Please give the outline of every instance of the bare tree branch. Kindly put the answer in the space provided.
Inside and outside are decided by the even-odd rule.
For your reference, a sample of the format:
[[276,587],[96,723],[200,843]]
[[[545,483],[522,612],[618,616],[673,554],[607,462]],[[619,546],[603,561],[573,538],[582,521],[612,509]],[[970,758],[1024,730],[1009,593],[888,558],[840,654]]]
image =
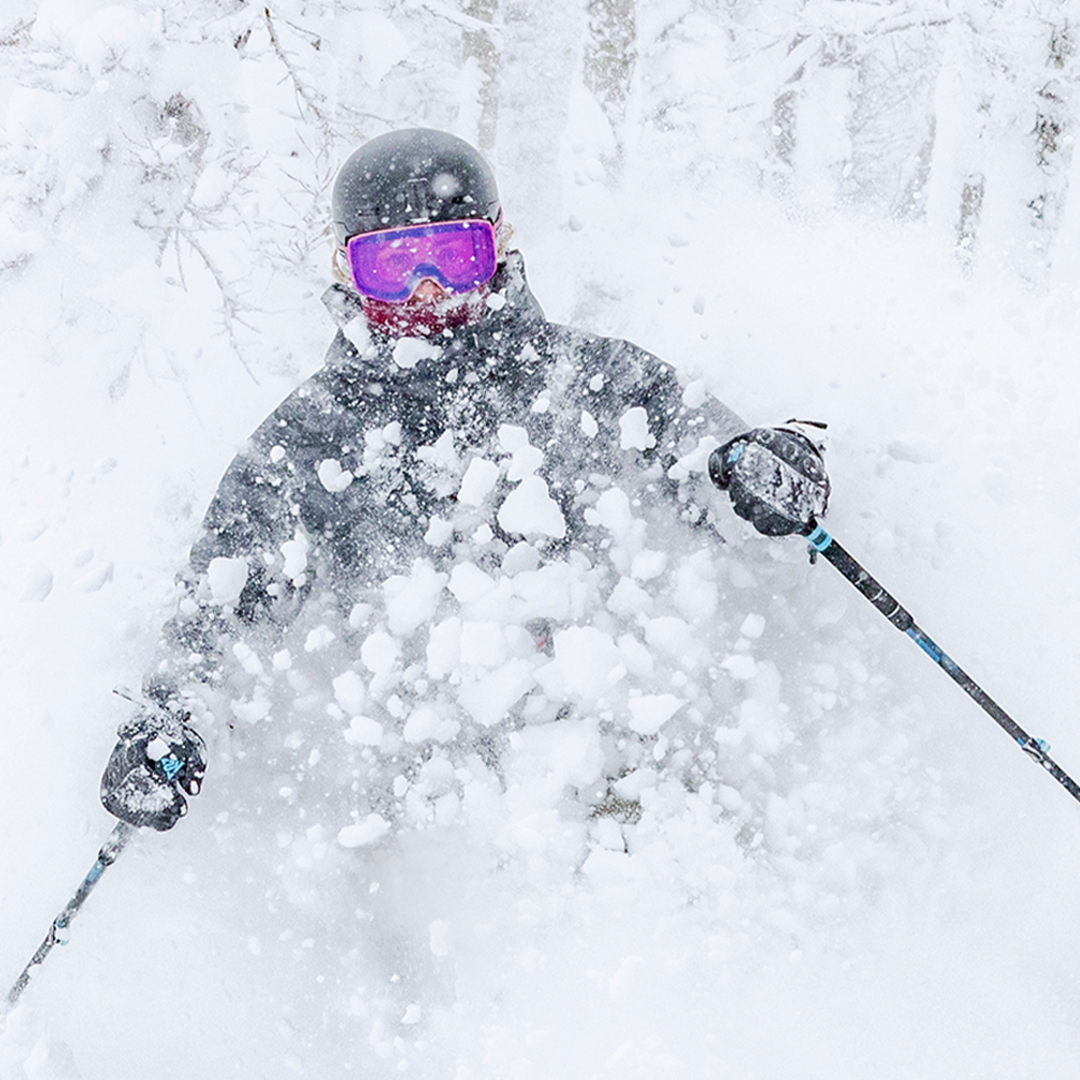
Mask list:
[[282,47],[276,32],[269,7],[264,7],[264,15],[272,47],[286,70],[293,84],[295,93],[300,101],[311,111],[325,131],[329,131],[329,126],[323,112],[299,76],[295,68]]

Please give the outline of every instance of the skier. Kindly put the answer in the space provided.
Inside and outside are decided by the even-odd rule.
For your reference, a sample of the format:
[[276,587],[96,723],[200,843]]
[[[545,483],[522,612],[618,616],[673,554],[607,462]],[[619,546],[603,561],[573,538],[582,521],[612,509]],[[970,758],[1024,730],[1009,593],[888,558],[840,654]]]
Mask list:
[[528,288],[521,254],[511,248],[493,173],[476,149],[443,131],[415,129],[389,133],[364,144],[343,164],[332,192],[335,284],[322,297],[339,327],[322,369],[290,395],[254,434],[224,475],[192,550],[178,614],[164,627],[161,656],[142,685],[146,704],[123,726],[102,780],[102,802],[112,814],[133,825],[169,830],[201,787],[206,764],[206,745],[191,723],[188,688],[221,679],[222,656],[235,642],[283,633],[312,594],[332,592],[346,611],[388,576],[422,558],[447,568],[465,552],[491,563],[564,557],[574,551],[596,560],[603,545],[589,516],[602,491],[614,484],[633,491],[642,514],[674,507],[687,529],[712,529],[717,486],[729,492],[736,512],[766,535],[806,532],[826,508],[830,488],[816,439],[798,425],[753,429],[697,386],[682,387],[673,369],[633,344],[549,323]]

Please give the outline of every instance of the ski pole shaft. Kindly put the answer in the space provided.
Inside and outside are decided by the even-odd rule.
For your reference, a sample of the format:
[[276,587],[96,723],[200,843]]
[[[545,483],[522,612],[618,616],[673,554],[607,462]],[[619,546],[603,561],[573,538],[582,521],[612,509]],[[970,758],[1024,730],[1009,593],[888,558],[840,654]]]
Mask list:
[[95,862],[63,910],[55,917],[44,939],[7,995],[5,1009],[14,1005],[31,979],[35,968],[41,965],[57,943],[64,943],[64,932],[87,898],[108,866],[112,865],[135,831],[134,827],[120,821],[114,828],[100,849]]
[[829,534],[815,523],[807,536],[811,548],[827,560],[876,608],[895,626],[910,637],[937,664],[1035,761],[1039,764],[1076,799],[1080,802],[1080,786],[1048,756],[1046,743],[1031,736],[1018,724],[918,626],[909,612],[892,596]]

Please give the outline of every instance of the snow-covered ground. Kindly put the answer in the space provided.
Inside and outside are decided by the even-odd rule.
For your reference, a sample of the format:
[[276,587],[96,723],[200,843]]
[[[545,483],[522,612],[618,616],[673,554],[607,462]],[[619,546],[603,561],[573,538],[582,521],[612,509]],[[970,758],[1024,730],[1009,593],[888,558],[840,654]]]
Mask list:
[[[139,837],[108,874],[0,1031],[2,1078],[385,1076],[488,1078],[1072,1077],[1080,1045],[1080,986],[1073,900],[1080,886],[1080,806],[1029,763],[989,719],[825,563],[810,567],[801,540],[764,541],[731,516],[724,549],[689,559],[678,535],[648,537],[668,558],[621,691],[640,692],[636,736],[613,734],[597,682],[569,656],[607,657],[587,592],[552,685],[576,703],[572,718],[496,731],[497,768],[451,738],[416,741],[428,759],[397,782],[361,714],[394,715],[378,671],[336,644],[306,657],[304,690],[261,657],[273,720],[216,731],[205,791],[174,832]],[[112,826],[96,795],[115,727],[131,709],[112,687],[137,687],[176,599],[173,582],[222,471],[250,431],[320,360],[333,329],[317,298],[327,281],[326,183],[357,137],[386,129],[362,113],[476,134],[479,68],[442,57],[418,5],[333,15],[340,32],[297,67],[311,100],[298,98],[261,14],[188,4],[178,19],[149,6],[46,1],[32,33],[13,36],[0,79],[8,119],[0,409],[0,973],[13,982]],[[921,625],[1074,774],[1080,773],[1080,736],[1072,687],[1076,665],[1080,272],[1065,266],[1032,285],[1009,254],[984,247],[968,271],[952,255],[953,234],[920,220],[900,225],[762,194],[736,148],[702,147],[705,124],[664,130],[629,112],[624,171],[612,178],[610,138],[575,73],[574,32],[520,15],[502,23],[503,91],[493,157],[534,289],[549,318],[632,339],[699,379],[752,424],[798,417],[828,420],[834,496],[828,527],[913,612]],[[394,803],[386,832],[331,765],[356,754]],[[510,653],[504,616],[464,587],[446,602]],[[431,679],[478,681],[477,660],[444,649]],[[288,33],[327,33],[329,10],[293,6]],[[650,735],[668,693],[688,703]],[[469,17],[433,4],[427,14],[453,28]],[[706,76],[690,41],[671,54]],[[611,762],[635,769],[609,792]]]

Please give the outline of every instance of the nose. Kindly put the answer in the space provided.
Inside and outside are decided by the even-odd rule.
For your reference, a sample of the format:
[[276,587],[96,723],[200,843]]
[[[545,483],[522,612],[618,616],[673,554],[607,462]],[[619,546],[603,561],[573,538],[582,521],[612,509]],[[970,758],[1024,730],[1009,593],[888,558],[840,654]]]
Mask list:
[[430,278],[425,278],[414,289],[410,297],[410,301],[427,302],[434,302],[443,298],[447,293],[438,282]]

